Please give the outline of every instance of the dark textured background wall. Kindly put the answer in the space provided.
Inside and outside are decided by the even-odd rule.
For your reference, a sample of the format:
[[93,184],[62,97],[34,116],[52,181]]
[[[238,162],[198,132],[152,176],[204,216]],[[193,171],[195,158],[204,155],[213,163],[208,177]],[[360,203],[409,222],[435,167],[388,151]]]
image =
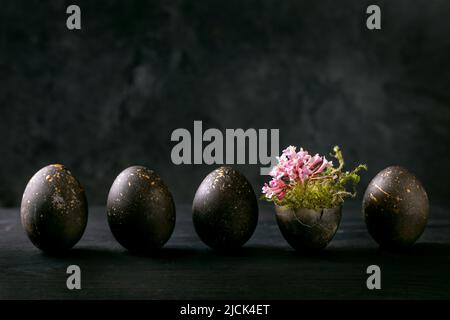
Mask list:
[[[155,169],[172,189],[177,202],[189,202],[204,175],[214,168],[204,165],[177,167],[170,162],[170,133],[178,127],[192,129],[194,120],[203,120],[205,128],[280,128],[281,147],[291,144],[304,146],[316,152],[327,153],[335,143],[342,147],[349,163],[366,162],[371,169],[362,179],[361,192],[377,171],[391,164],[400,164],[409,168],[423,180],[432,201],[444,201],[449,198],[450,165],[450,1],[395,1],[224,1],[30,1],[0,0],[0,206],[18,206],[26,183],[36,170],[50,163],[60,162],[69,166],[85,187],[91,204],[103,204],[110,185],[121,169],[133,164],[143,164]],[[370,32],[365,27],[366,7],[374,2],[382,7],[382,31]],[[82,11],[82,31],[67,31],[65,8],[72,3],[80,4]],[[236,166],[249,177],[257,191],[264,178],[259,176],[259,166]]]

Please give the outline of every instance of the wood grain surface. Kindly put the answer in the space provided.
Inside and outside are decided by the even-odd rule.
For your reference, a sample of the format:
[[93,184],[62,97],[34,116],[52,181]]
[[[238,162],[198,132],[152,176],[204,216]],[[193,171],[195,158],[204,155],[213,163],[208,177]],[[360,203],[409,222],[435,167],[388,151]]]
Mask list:
[[[108,228],[104,208],[91,208],[87,230],[82,239],[70,253],[61,257],[54,257],[43,254],[30,243],[21,227],[18,209],[0,209],[0,299],[318,299],[411,298],[418,299],[450,298],[450,220],[448,210],[442,206],[432,206],[430,219],[426,231],[415,246],[407,252],[397,253],[380,251],[368,234],[358,205],[356,201],[344,205],[343,220],[336,236],[326,250],[315,255],[301,255],[291,249],[283,239],[277,226],[272,208],[268,205],[261,205],[258,225],[254,235],[244,248],[233,254],[221,254],[213,251],[200,242],[193,229],[190,206],[184,205],[177,206],[177,221],[174,233],[164,249],[156,254],[145,256],[133,255],[121,247],[114,239]],[[82,289],[71,291],[66,288],[66,268],[73,264],[80,265],[82,272]],[[373,264],[379,265],[382,271],[381,290],[370,291],[366,287],[366,268]]]

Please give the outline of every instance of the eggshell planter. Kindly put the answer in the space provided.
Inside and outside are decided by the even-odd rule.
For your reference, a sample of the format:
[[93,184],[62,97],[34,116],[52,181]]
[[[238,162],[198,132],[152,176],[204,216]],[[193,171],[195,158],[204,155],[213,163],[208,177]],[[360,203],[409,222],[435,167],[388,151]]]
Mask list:
[[316,251],[325,248],[333,238],[340,224],[342,213],[342,206],[332,208],[316,209],[318,210],[301,208],[295,210],[285,207],[275,206],[276,216],[277,222],[282,234],[286,240],[292,247],[298,251]]

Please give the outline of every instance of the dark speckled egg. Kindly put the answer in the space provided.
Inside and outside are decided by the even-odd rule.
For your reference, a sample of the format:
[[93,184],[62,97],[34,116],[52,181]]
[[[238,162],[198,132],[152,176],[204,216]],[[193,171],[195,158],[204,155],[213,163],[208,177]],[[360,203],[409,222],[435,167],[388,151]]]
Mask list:
[[391,166],[378,173],[369,184],[365,193],[363,201],[363,211],[368,230],[371,235],[374,239],[381,247],[392,248],[403,248],[411,246],[421,235],[425,228],[427,222],[429,210],[429,206],[427,194],[420,181],[411,173],[407,169],[397,166]]
[[176,214],[174,202],[171,194],[167,187],[158,175],[151,170],[141,166],[133,166],[126,169],[119,174],[115,180],[109,192],[107,203],[107,217],[110,228],[114,236],[121,245],[131,251],[143,252],[161,248],[169,239],[174,229],[176,218]]
[[34,175],[29,182],[24,192],[21,205],[21,218],[22,224],[28,236],[34,245],[46,252],[53,253],[60,253],[73,247],[80,239],[84,232],[87,223],[88,213],[88,209],[87,202],[83,188],[70,171],[60,164],[53,164],[43,168]]
[[195,229],[202,241],[212,248],[220,250],[230,250],[241,247],[249,240],[255,230],[258,218],[258,208],[256,196],[251,185],[245,177],[237,171],[229,167],[220,167],[209,174],[203,181],[196,192],[193,202],[193,220]]

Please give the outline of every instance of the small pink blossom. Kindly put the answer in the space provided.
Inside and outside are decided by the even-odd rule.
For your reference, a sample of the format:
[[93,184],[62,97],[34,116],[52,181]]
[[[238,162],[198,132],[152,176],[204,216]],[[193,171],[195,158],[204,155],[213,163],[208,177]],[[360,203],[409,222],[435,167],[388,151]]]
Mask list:
[[285,184],[282,180],[273,178],[269,183],[269,184],[265,183],[262,189],[262,192],[267,195],[265,196],[268,198],[272,198],[273,196],[277,196],[279,200],[282,200],[285,195],[287,190],[289,186]]
[[297,152],[295,146],[289,146],[282,152],[281,156],[277,157],[278,163],[270,172],[272,179],[269,184],[265,184],[262,191],[266,197],[271,199],[273,196],[277,196],[280,201],[293,184],[298,183],[304,183],[309,179],[317,176],[325,171],[329,167],[333,166],[332,162],[327,160],[324,156],[322,157],[317,154],[312,157],[307,151],[302,148]]

